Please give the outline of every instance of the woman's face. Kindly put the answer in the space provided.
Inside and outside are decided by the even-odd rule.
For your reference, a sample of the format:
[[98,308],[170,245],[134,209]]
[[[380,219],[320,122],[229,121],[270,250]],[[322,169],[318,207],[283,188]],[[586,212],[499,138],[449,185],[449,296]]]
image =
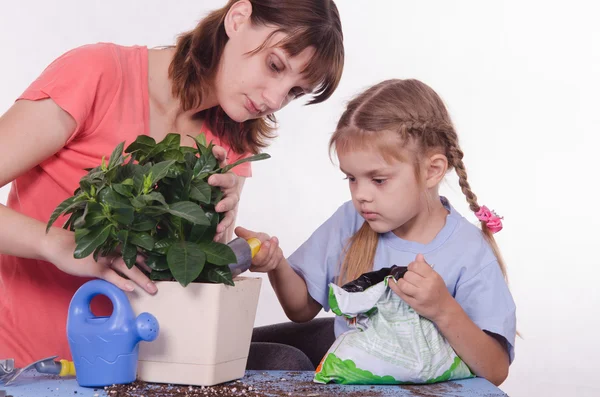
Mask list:
[[[282,108],[295,98],[311,92],[312,88],[301,73],[315,52],[314,48],[308,47],[295,57],[290,57],[284,50],[273,45],[287,36],[283,33],[276,33],[265,43],[275,28],[261,25],[253,25],[244,13],[243,7],[238,7],[242,10],[235,10],[234,4],[225,22],[226,31],[229,39],[225,46],[215,81],[215,93],[217,101],[230,118],[239,122],[266,116]],[[258,53],[249,54],[264,43],[266,44]]]

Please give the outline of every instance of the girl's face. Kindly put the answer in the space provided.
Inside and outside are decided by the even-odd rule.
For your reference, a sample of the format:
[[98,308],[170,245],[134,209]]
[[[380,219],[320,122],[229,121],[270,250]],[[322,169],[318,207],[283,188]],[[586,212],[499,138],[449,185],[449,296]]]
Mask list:
[[295,57],[290,57],[282,48],[272,47],[276,43],[287,36],[280,32],[272,36],[261,51],[255,54],[248,54],[262,45],[275,28],[259,25],[254,25],[248,20],[229,29],[230,38],[226,44],[224,50],[216,77],[215,88],[216,99],[227,115],[237,122],[243,122],[247,120],[259,118],[273,113],[287,105],[290,101],[312,91],[312,89],[301,72],[310,60],[315,51],[313,47],[308,47]]
[[413,163],[395,160],[386,161],[376,149],[365,148],[365,150],[338,152],[340,168],[347,177],[353,202],[356,209],[369,224],[373,230],[379,233],[384,233],[408,226],[426,206],[423,184],[417,180]]

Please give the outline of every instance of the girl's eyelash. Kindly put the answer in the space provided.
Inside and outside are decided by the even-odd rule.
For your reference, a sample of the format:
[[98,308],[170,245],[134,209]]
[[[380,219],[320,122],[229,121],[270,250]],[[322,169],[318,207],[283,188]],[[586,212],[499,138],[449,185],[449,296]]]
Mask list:
[[279,72],[283,70],[283,68],[281,68],[274,62],[273,57],[269,59],[269,65],[272,70],[276,72]]
[[291,91],[290,89],[290,93],[294,98],[298,98],[304,95],[305,95],[305,93],[303,89],[298,87],[294,87]]
[[[375,183],[380,185],[386,182],[386,179],[374,178],[371,180],[375,182]],[[354,177],[346,176],[342,179],[345,180],[349,180],[352,182],[354,179]]]

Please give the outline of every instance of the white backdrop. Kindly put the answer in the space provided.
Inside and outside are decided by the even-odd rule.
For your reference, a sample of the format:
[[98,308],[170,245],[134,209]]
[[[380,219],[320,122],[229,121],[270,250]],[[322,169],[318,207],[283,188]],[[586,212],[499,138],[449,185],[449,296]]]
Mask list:
[[[524,337],[517,342],[516,360],[502,389],[512,396],[600,396],[600,386],[594,380],[599,370],[600,344],[597,331],[599,323],[598,260],[594,247],[600,220],[595,207],[600,118],[598,95],[600,91],[600,26],[596,23],[597,7],[593,2],[512,1],[496,2],[466,1],[362,1],[338,0],[344,30],[347,59],[341,86],[328,102],[307,108],[296,102],[279,113],[280,137],[268,150],[273,159],[254,165],[255,176],[247,182],[242,198],[238,224],[278,236],[286,254],[290,254],[350,195],[341,174],[327,156],[327,142],[346,101],[357,92],[385,78],[417,78],[432,86],[445,100],[457,124],[473,189],[482,202],[505,216],[505,230],[497,236],[508,266],[511,286],[518,308],[518,327]],[[4,111],[51,60],[74,46],[102,41],[153,46],[172,43],[177,33],[193,27],[206,11],[221,6],[225,1],[92,0],[22,1],[4,2],[0,14],[0,113]],[[275,323],[286,319],[268,282],[265,278],[255,325]],[[453,176],[449,176],[443,192],[464,215],[468,209]],[[9,187],[0,188],[0,202],[5,202]]]

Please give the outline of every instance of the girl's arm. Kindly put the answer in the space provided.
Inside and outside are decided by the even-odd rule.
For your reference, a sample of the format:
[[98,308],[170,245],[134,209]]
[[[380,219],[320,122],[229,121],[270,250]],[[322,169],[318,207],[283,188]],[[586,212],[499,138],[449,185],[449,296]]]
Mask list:
[[508,377],[509,357],[506,347],[494,337],[480,329],[469,317],[448,290],[441,276],[433,270],[431,266],[425,262],[423,255],[418,254],[415,261],[409,264],[407,273],[395,283],[389,283],[390,288],[397,294],[420,315],[433,321],[458,355],[477,376],[483,377],[496,385],[500,385]]
[[452,297],[446,309],[433,321],[458,355],[477,376],[483,377],[498,386],[508,377],[509,357],[505,346],[493,336],[481,330],[468,316],[459,304]]
[[307,286],[304,280],[292,269],[287,260],[284,257],[280,264],[273,270],[268,273],[271,284],[274,289],[280,303],[289,319],[295,322],[304,322],[312,320],[321,310],[322,306],[312,298],[308,292]]
[[305,322],[314,318],[323,307],[310,296],[306,283],[303,278],[296,273],[285,258],[276,237],[270,237],[264,233],[258,233],[250,231],[239,226],[235,231],[238,236],[245,239],[258,238],[262,244],[260,250],[253,259],[250,271],[268,273],[271,284],[287,316],[291,321],[298,322]]

